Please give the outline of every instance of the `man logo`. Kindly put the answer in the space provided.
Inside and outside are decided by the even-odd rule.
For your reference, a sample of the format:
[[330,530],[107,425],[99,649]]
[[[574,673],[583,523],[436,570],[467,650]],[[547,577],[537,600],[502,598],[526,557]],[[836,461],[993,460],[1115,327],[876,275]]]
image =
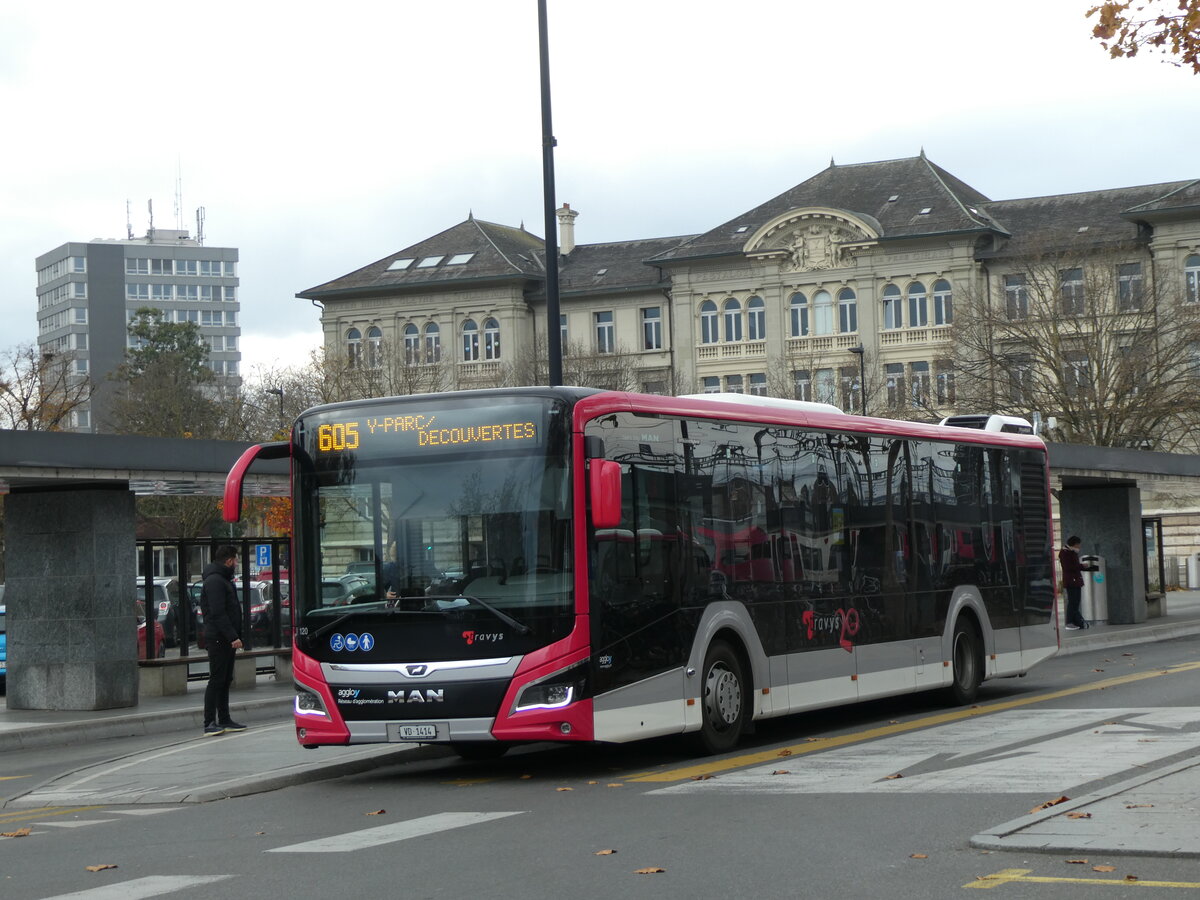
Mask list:
[[415,664],[406,666],[406,672],[409,677],[421,677],[428,673],[428,666],[424,664]]
[[444,689],[428,689],[424,691],[416,690],[402,690],[387,690],[387,698],[389,703],[439,703],[444,702]]

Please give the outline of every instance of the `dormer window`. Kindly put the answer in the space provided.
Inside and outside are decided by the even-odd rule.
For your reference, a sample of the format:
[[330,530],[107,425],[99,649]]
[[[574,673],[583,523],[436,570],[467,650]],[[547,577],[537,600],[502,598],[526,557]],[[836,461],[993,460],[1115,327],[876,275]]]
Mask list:
[[923,215],[922,216],[930,214],[932,211],[932,207],[925,207],[920,210],[919,215]]
[[437,266],[444,258],[444,256],[438,256],[426,257],[420,260],[417,264],[417,268],[424,268]]
[[392,261],[387,268],[390,271],[403,270],[408,268],[416,260],[413,258],[400,258]]
[[465,264],[472,259],[475,254],[473,251],[468,253],[460,253],[452,255],[447,261],[445,265],[461,265]]

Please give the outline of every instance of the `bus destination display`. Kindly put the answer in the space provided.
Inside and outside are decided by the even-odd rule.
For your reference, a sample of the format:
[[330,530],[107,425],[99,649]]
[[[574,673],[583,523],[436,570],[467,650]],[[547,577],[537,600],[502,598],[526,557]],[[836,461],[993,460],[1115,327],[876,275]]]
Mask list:
[[402,453],[434,452],[458,449],[502,449],[512,447],[532,448],[540,445],[542,437],[540,422],[543,410],[539,405],[494,409],[458,409],[447,411],[389,415],[362,415],[318,424],[316,428],[316,449],[318,454],[365,450],[369,452]]

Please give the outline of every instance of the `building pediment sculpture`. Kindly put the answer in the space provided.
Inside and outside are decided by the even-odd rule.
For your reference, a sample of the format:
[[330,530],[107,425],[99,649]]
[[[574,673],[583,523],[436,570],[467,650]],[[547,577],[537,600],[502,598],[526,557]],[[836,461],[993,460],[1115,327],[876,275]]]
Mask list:
[[781,267],[785,271],[810,271],[836,268],[842,265],[842,244],[861,240],[861,236],[841,225],[828,222],[809,222],[794,230],[785,244],[789,253]]
[[747,243],[745,250],[749,255],[778,259],[782,272],[802,272],[833,269],[852,264],[848,255],[877,238],[876,230],[855,216],[831,210],[810,209],[794,210],[777,217],[760,228]]

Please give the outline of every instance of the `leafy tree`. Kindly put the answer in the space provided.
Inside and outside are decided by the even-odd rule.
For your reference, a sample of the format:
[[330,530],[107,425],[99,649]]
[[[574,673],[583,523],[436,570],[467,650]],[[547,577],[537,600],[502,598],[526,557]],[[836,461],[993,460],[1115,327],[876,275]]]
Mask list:
[[72,411],[86,404],[92,395],[92,385],[89,378],[73,373],[74,357],[70,354],[44,353],[35,344],[24,344],[8,350],[0,357],[0,428],[19,430],[56,431],[68,425]]
[[173,323],[165,320],[160,310],[141,307],[130,324],[128,331],[134,346],[127,350],[125,360],[111,378],[117,383],[112,406],[112,428],[119,433],[166,437],[227,437],[223,432],[224,419],[215,388],[215,377],[207,365],[207,351],[196,323]]
[[1200,74],[1200,0],[1106,0],[1088,10],[1087,17],[1096,17],[1093,35],[1113,58],[1134,57],[1143,49],[1165,54],[1175,66],[1190,67],[1195,74]]
[[1200,307],[1183,303],[1174,278],[1133,266],[1128,260],[1147,257],[1133,248],[1117,248],[1105,252],[1060,250],[995,264],[991,290],[966,291],[956,309],[952,356],[960,408],[1031,416],[1034,412],[1058,420],[1052,439],[1110,447],[1138,447],[1169,450],[1195,443],[1200,422],[1200,384]]

